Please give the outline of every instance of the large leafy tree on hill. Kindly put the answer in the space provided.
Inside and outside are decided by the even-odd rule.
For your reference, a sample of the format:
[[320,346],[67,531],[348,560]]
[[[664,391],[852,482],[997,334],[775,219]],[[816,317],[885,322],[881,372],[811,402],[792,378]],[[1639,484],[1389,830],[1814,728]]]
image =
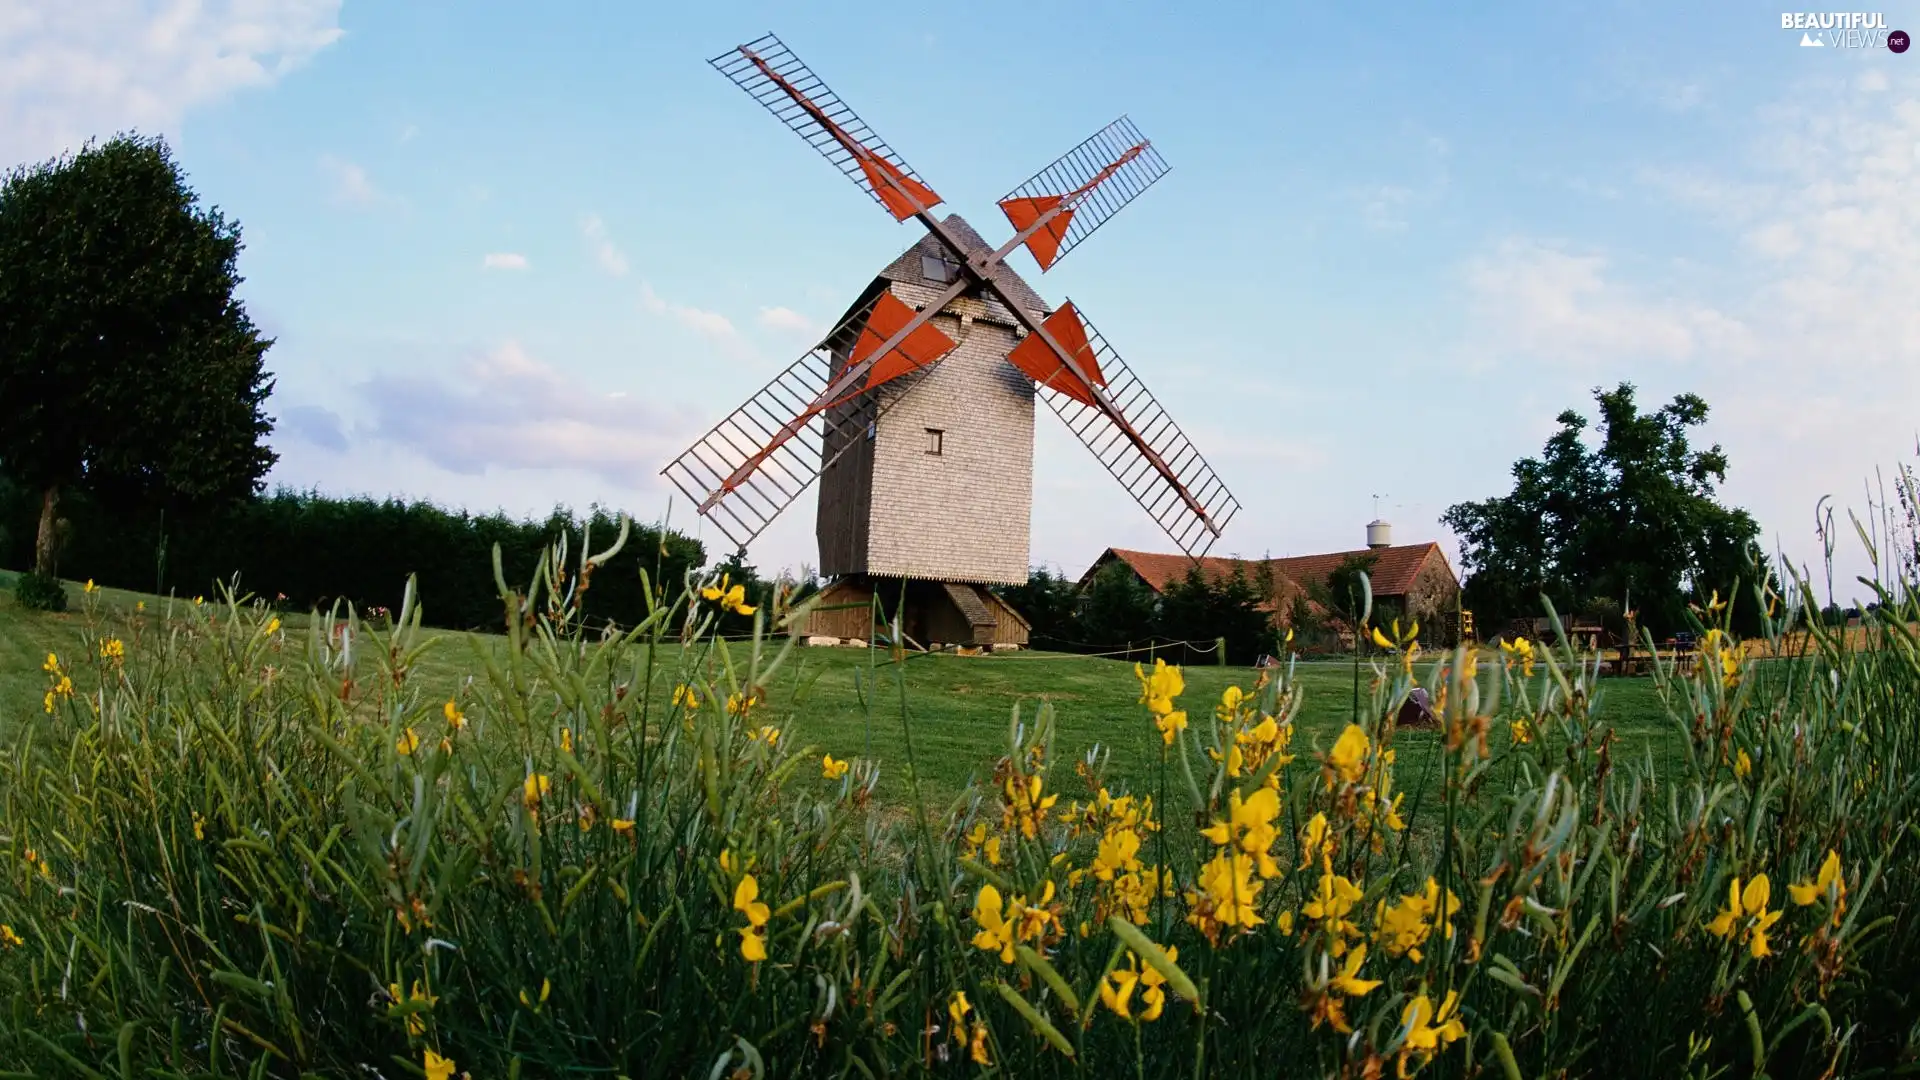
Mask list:
[[1594,391],[1600,414],[1594,440],[1587,439],[1588,419],[1571,409],[1558,416],[1560,427],[1537,458],[1525,458],[1513,467],[1514,486],[1509,495],[1451,506],[1441,518],[1462,540],[1462,561],[1469,574],[1465,599],[1489,630],[1511,618],[1539,614],[1541,595],[1549,596],[1561,611],[1636,610],[1639,622],[1659,635],[1681,627],[1688,600],[1715,590],[1727,596],[1741,576],[1750,576],[1746,556],[1759,528],[1747,511],[1718,504],[1715,487],[1724,481],[1729,461],[1720,446],[1695,450],[1688,435],[1708,418],[1708,404],[1697,395],[1683,393],[1653,412],[1640,412],[1631,383],[1611,389]]
[[13,170],[0,180],[0,467],[38,496],[40,508],[34,570],[49,577],[57,571],[60,499],[67,490],[86,488],[111,503],[201,507],[257,492],[276,455],[262,443],[272,426],[262,407],[272,385],[262,368],[268,346],[236,297],[240,227],[215,208],[202,209],[163,140],[121,136],[52,161]]

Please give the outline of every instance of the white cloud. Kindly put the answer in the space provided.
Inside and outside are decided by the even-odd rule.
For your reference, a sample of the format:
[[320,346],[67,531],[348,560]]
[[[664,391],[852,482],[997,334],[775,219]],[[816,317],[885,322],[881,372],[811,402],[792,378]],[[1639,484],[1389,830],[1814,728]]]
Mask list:
[[1700,303],[1653,298],[1619,281],[1605,255],[1570,252],[1558,245],[1528,238],[1512,238],[1467,263],[1466,280],[1478,314],[1476,351],[1583,367],[1627,361],[1683,361],[1709,353],[1717,360],[1742,354],[1748,346],[1749,330],[1738,320]]
[[737,330],[726,317],[718,313],[690,306],[668,301],[659,296],[648,282],[641,282],[641,299],[643,307],[651,313],[667,315],[683,326],[711,339],[718,340],[731,340],[737,338]]
[[472,357],[449,373],[381,375],[358,386],[359,396],[372,413],[369,435],[411,448],[441,468],[463,476],[499,469],[582,470],[626,488],[653,474],[692,438],[684,410],[664,411],[621,394],[598,391],[528,354],[517,342],[509,341],[483,355]]
[[87,139],[133,128],[153,135],[174,133],[186,111],[243,89],[268,86],[302,65],[341,36],[338,0],[211,0],[205,3],[151,0],[65,0],[59,3],[10,3],[0,7],[0,163],[36,160],[79,147]]
[[756,319],[760,325],[769,329],[800,334],[814,335],[819,333],[820,327],[810,318],[792,309],[782,306],[762,307]]
[[582,221],[582,233],[593,249],[596,261],[603,270],[614,276],[624,276],[630,270],[626,256],[612,241],[608,235],[604,222],[597,216],[589,215]]
[[[1728,298],[1710,302],[1687,282],[1642,275],[1630,285],[1628,268],[1643,264],[1530,239],[1509,240],[1468,265],[1468,287],[1475,300],[1474,339],[1491,354],[1571,365],[1590,377],[1604,363],[1606,381],[1627,377],[1664,390],[1695,389],[1715,410],[1707,438],[1725,444],[1733,464],[1724,493],[1761,519],[1769,543],[1778,535],[1791,555],[1810,564],[1820,557],[1809,532],[1815,503],[1824,494],[1859,507],[1862,481],[1899,460],[1912,460],[1920,366],[1920,200],[1920,77],[1836,78],[1790,87],[1782,103],[1757,111],[1749,143],[1730,165],[1679,164],[1642,173],[1646,189],[1722,230],[1708,245],[1686,253],[1691,262],[1709,267]],[[1842,549],[1841,582],[1866,569],[1860,554]]]
[[484,269],[492,269],[521,271],[529,269],[529,262],[525,255],[517,253],[489,253],[484,256],[481,264]]
[[331,198],[336,202],[360,206],[370,205],[380,200],[382,195],[374,186],[365,168],[357,164],[325,154],[320,160],[320,168],[332,179],[333,187]]

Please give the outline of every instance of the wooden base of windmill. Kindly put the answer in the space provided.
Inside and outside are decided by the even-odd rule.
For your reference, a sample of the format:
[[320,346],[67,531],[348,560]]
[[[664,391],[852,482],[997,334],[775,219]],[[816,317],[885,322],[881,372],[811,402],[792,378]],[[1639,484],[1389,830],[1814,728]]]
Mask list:
[[891,636],[891,623],[897,613],[904,645],[926,651],[954,648],[967,651],[1002,651],[1025,647],[1029,639],[1029,623],[1017,612],[982,584],[847,574],[825,588],[803,631],[809,645],[861,644]]

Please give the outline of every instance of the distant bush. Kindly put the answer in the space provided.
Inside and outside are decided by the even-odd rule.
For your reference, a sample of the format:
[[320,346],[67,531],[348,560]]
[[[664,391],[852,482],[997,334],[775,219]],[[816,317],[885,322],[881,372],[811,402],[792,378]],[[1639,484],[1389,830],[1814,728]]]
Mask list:
[[1189,663],[1217,663],[1217,641],[1224,639],[1229,663],[1251,664],[1258,656],[1278,651],[1270,613],[1261,609],[1262,598],[1273,591],[1269,569],[1250,575],[1242,567],[1225,577],[1207,577],[1196,569],[1155,594],[1126,563],[1115,560],[1102,567],[1085,586],[1041,568],[1033,570],[1026,585],[1000,588],[999,595],[1029,621],[1031,646],[1060,651],[1105,654],[1137,651]]
[[[334,497],[284,490],[190,517],[150,512],[116,512],[97,500],[77,495],[63,501],[63,514],[77,525],[59,563],[64,577],[93,579],[107,586],[190,596],[213,594],[216,584],[238,577],[242,589],[297,610],[342,599],[364,606],[398,607],[407,575],[416,573],[431,603],[423,612],[428,625],[464,629],[497,625],[501,608],[492,588],[491,551],[498,543],[507,577],[525,582],[541,552],[560,535],[579,536],[588,525],[600,544],[611,539],[618,527],[611,514],[596,508],[583,517],[558,508],[543,521],[516,520],[501,514],[475,515],[422,502]],[[657,581],[678,581],[706,561],[702,543],[681,534],[638,525],[622,553],[599,571],[587,608],[589,618],[629,625],[645,617],[638,570],[644,565]],[[0,520],[14,539],[10,547],[0,547],[0,565],[30,566],[37,504],[20,489],[0,482]]]
[[59,612],[67,610],[67,596],[63,585],[58,578],[29,571],[18,576],[14,588],[15,597],[21,607],[31,610]]

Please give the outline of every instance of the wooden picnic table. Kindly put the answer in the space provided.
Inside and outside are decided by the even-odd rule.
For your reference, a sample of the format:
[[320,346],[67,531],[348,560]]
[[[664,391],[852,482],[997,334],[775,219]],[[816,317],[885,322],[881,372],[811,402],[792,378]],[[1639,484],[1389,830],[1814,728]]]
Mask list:
[[[1628,676],[1649,675],[1653,672],[1654,655],[1643,648],[1636,647],[1628,650],[1623,662],[1620,656],[1620,649],[1608,650],[1606,656],[1610,672]],[[1680,675],[1689,675],[1694,671],[1699,661],[1698,647],[1690,643],[1666,642],[1657,646],[1660,661],[1675,667]]]

